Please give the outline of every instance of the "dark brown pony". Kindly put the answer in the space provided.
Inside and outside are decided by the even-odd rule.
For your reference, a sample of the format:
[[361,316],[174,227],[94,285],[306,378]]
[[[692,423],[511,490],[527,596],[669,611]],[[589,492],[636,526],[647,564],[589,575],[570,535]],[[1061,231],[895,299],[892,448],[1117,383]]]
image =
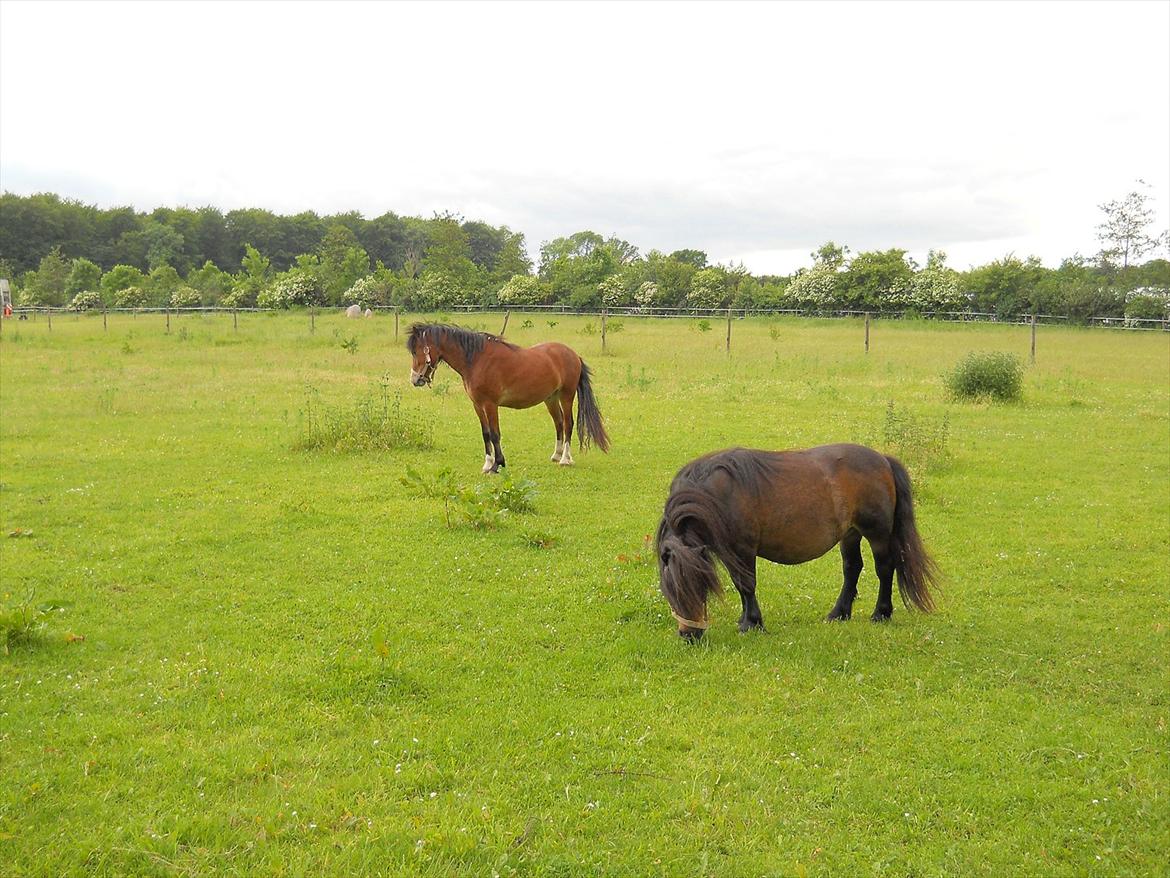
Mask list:
[[738,629],[764,628],[756,595],[756,556],[782,564],[798,564],[818,558],[840,543],[844,584],[827,620],[849,620],[862,567],[861,538],[869,541],[880,585],[872,621],[887,621],[893,613],[892,584],[895,572],[903,602],[928,613],[934,607],[928,586],[937,584],[938,572],[916,529],[909,473],[898,460],[862,446],[837,443],[805,450],[773,452],[734,448],[709,454],[685,465],[674,478],[656,537],[661,590],[671,607],[681,636],[696,641],[708,626],[707,603],[709,593],[722,594],[716,559],[727,569],[743,604]]
[[485,450],[484,472],[496,472],[506,465],[500,442],[498,407],[521,409],[545,403],[556,429],[556,446],[551,461],[572,466],[573,398],[579,396],[577,429],[581,449],[593,442],[603,451],[609,451],[609,441],[591,388],[589,368],[572,349],[555,341],[522,348],[494,335],[444,324],[414,324],[408,333],[407,346],[412,355],[411,382],[416,386],[429,385],[439,364],[445,362],[460,375],[480,421]]

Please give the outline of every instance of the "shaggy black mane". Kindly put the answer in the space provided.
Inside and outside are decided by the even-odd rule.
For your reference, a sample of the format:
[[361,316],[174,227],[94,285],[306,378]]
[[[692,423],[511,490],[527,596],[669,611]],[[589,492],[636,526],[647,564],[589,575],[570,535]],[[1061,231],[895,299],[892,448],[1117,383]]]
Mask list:
[[415,323],[410,328],[406,343],[408,349],[413,356],[421,339],[426,336],[432,339],[435,344],[444,339],[450,340],[460,347],[469,366],[487,342],[499,343],[515,350],[519,347],[495,335],[449,324],[435,323]]

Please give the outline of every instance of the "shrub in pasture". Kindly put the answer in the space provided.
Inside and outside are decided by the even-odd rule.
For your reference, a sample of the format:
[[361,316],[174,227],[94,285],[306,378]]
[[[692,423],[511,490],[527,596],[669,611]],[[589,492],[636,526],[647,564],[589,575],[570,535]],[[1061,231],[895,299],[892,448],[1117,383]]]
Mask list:
[[294,443],[295,450],[322,450],[336,452],[368,451],[383,452],[402,448],[427,449],[433,447],[433,425],[420,414],[403,409],[401,393],[389,394],[390,376],[383,377],[374,390],[347,407],[326,407],[319,404],[317,390],[308,387],[303,432]]
[[962,399],[992,398],[1003,401],[1014,401],[1020,398],[1022,389],[1023,367],[1018,357],[1002,352],[971,352],[945,378],[947,388],[955,398]]
[[703,333],[711,331],[712,327],[711,323],[707,320],[699,320],[696,326],[697,330]]
[[356,336],[351,336],[350,338],[346,339],[341,342],[341,348],[346,351],[351,355],[355,355],[358,348],[358,340]]
[[144,307],[148,300],[146,291],[141,286],[128,286],[117,291],[114,295],[114,303],[115,307],[124,308],[137,308]]
[[314,276],[306,272],[292,271],[279,278],[260,293],[257,299],[257,305],[262,308],[289,308],[295,306],[321,306],[325,301],[320,281]]
[[103,303],[101,294],[95,291],[90,290],[77,293],[72,300],[70,304],[71,309],[77,311],[85,311],[102,308]]
[[607,333],[621,333],[624,329],[624,325],[623,321],[614,320],[607,322]]
[[527,275],[517,274],[508,280],[496,293],[498,302],[503,305],[519,306],[539,304],[546,298],[546,290],[537,278]]
[[691,280],[691,287],[686,300],[691,307],[706,308],[715,308],[725,305],[729,297],[726,273],[721,269],[712,267],[703,269],[695,273]]
[[1158,320],[1166,320],[1170,315],[1170,291],[1152,291],[1137,291],[1129,296],[1125,304],[1124,315],[1127,320],[1143,319]]
[[652,281],[645,281],[639,287],[634,296],[634,302],[640,308],[648,308],[658,304],[661,300],[661,295],[659,285]]
[[202,303],[202,298],[199,291],[189,286],[185,286],[176,290],[171,294],[170,301],[170,306],[174,308],[190,308],[199,307]]
[[533,328],[535,323],[530,319],[526,319],[521,323],[521,328],[528,329]]

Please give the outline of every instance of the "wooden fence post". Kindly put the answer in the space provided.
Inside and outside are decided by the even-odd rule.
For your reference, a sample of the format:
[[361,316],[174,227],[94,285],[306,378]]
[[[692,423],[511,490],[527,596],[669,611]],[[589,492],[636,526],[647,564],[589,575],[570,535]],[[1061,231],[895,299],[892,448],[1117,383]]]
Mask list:
[[1034,312],[1031,316],[1031,335],[1030,358],[1031,363],[1034,364],[1036,359],[1036,316]]
[[47,309],[48,324],[48,328],[51,333],[52,327],[52,312],[51,307]]
[[234,306],[232,310],[233,320],[233,329],[238,332],[238,315],[237,310]]
[[607,342],[606,343],[607,329],[607,308],[603,307],[601,314],[601,340],[603,353],[606,350]]
[[870,345],[870,313],[866,311],[865,316],[865,353],[868,354]]
[[726,353],[730,353],[731,332],[732,310],[730,305],[727,310],[727,317],[726,340],[725,346],[726,348]]
[[311,327],[311,334],[315,334],[315,307],[310,307]]
[[166,307],[165,311],[166,317],[166,333],[170,334],[170,309]]
[[399,306],[394,306],[394,328],[395,340],[397,341],[399,334]]
[[510,310],[506,310],[502,328],[499,334],[501,338],[505,335],[510,316]]
[[108,332],[107,315],[107,310],[103,305],[103,312],[102,310],[103,320],[103,330]]

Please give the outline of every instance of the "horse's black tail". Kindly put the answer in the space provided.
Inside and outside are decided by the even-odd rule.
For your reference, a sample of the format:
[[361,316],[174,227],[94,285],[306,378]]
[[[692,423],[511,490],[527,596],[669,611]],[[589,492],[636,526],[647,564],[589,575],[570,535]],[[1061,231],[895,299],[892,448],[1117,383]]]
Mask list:
[[582,359],[581,364],[581,374],[577,388],[578,400],[577,427],[579,447],[584,449],[593,441],[604,453],[609,451],[609,440],[591,388],[590,370]]
[[905,604],[930,613],[935,607],[929,588],[938,586],[940,577],[938,567],[926,550],[916,527],[910,478],[905,466],[894,457],[886,456],[895,477],[896,501],[892,539],[892,549],[899,590]]

